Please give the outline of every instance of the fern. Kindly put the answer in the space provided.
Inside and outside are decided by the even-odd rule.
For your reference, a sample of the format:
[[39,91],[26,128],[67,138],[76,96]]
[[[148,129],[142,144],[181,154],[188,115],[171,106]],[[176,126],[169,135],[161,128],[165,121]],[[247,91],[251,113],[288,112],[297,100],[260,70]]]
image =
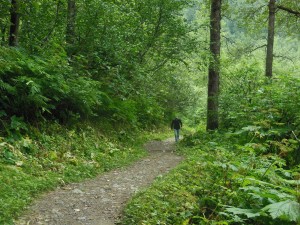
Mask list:
[[12,94],[16,93],[16,88],[9,84],[5,82],[0,78],[0,92],[1,90],[4,94],[5,92],[8,93]]

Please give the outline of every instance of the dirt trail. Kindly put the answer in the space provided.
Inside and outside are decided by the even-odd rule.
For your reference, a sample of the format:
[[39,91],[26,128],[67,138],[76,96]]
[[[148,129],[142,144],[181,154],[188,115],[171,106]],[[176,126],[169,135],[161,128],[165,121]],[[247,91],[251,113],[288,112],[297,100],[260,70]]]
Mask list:
[[55,225],[113,225],[117,223],[122,213],[123,207],[134,193],[151,184],[156,177],[165,173],[176,166],[182,159],[182,157],[175,155],[173,151],[175,147],[173,138],[163,141],[152,141],[145,145],[150,154],[145,158],[126,168],[114,170],[87,181],[80,183],[71,184],[44,195],[39,199],[29,208],[27,214],[14,223],[17,225],[36,225],[40,224]]

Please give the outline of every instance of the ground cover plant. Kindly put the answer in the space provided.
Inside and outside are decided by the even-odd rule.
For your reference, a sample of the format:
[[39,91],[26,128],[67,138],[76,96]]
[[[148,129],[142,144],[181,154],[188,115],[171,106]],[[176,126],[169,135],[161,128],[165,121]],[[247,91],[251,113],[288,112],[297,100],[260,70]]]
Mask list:
[[[125,166],[147,154],[142,147],[144,142],[151,139],[164,137],[163,133],[159,132],[149,132],[127,131],[123,129],[117,130],[109,129],[106,125],[107,131],[101,131],[94,126],[86,124],[80,124],[74,127],[65,127],[58,124],[48,124],[38,129],[34,127],[27,127],[27,136],[22,136],[17,131],[13,132],[11,136],[5,138],[0,137],[0,224],[13,224],[13,219],[17,217],[31,201],[41,193],[66,184],[70,182],[74,182],[93,177],[103,172],[119,167]],[[21,120],[18,125],[21,130]],[[104,126],[105,122],[101,124]]]
[[263,155],[259,152],[266,147],[256,143],[241,143],[237,134],[232,133],[208,134],[203,132],[187,139],[179,151],[184,152],[188,157],[185,163],[175,170],[165,178],[159,178],[151,188],[140,193],[130,202],[125,212],[124,224],[298,224],[300,219],[299,188],[299,166],[292,169],[287,169],[285,160],[276,155],[269,154]]
[[273,0],[224,1],[218,0],[201,1],[191,0],[120,0],[10,1],[2,0],[0,10],[0,182],[5,184],[0,187],[0,223],[11,223],[13,215],[17,215],[37,193],[65,183],[92,176],[136,159],[144,155],[134,137],[141,134],[141,130],[151,130],[169,123],[177,113],[182,117],[185,126],[195,127],[206,122],[208,130],[220,130],[214,134],[205,133],[202,129],[184,141],[179,149],[189,160],[168,178],[158,181],[157,187],[145,192],[150,202],[145,201],[142,193],[130,205],[124,220],[130,224],[204,224],[208,223],[257,224],[292,224],[298,222],[299,206],[298,178],[300,158],[299,145],[300,136],[299,23],[300,10],[298,0],[277,1]]

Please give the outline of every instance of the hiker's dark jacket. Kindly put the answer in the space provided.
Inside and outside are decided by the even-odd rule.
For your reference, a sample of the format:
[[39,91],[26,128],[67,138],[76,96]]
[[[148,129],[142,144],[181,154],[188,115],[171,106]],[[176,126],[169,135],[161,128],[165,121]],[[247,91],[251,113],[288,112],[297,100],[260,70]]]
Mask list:
[[171,128],[174,129],[178,130],[179,129],[182,127],[182,121],[180,119],[176,118],[172,121],[171,126]]

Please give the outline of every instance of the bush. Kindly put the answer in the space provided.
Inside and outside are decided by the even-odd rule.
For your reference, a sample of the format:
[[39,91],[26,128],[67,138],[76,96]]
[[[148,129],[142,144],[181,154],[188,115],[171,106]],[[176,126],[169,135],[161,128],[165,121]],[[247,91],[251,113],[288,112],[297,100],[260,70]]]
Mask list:
[[[279,77],[272,79],[254,81],[258,79],[253,73],[249,73],[253,79],[249,79],[252,86],[243,90],[244,86],[248,87],[246,81],[241,82],[241,86],[229,87],[223,91],[222,97],[221,114],[222,128],[233,130],[240,130],[238,134],[247,133],[251,133],[258,143],[267,143],[269,147],[265,154],[270,153],[276,153],[288,159],[288,166],[294,166],[300,163],[299,156],[299,144],[300,108],[300,79],[291,77]],[[242,75],[240,79],[247,80],[247,73]],[[234,94],[243,91],[242,96]]]
[[181,146],[180,150],[188,157],[185,163],[165,177],[158,180],[147,190],[136,195],[126,208],[125,213],[124,224],[226,224],[267,224],[274,225],[285,224],[294,225],[300,222],[299,183],[299,170],[285,170],[285,160],[275,155],[264,155],[256,153],[260,147],[262,152],[265,146],[240,140],[239,134],[227,133],[219,133],[209,134],[201,132],[188,139],[188,143],[184,140],[185,147]]
[[101,86],[99,82],[93,80],[88,77],[77,76],[75,71],[71,70],[67,63],[66,59],[60,58],[57,55],[56,58],[44,59],[37,56],[29,56],[26,52],[16,49],[0,47],[0,52],[0,100],[1,106],[0,111],[4,111],[8,118],[14,115],[21,117],[28,121],[33,121],[43,118],[41,117],[59,119],[62,121],[68,121],[72,115],[77,115],[84,118],[87,118],[95,115],[95,111],[101,106],[104,93],[100,91]]

